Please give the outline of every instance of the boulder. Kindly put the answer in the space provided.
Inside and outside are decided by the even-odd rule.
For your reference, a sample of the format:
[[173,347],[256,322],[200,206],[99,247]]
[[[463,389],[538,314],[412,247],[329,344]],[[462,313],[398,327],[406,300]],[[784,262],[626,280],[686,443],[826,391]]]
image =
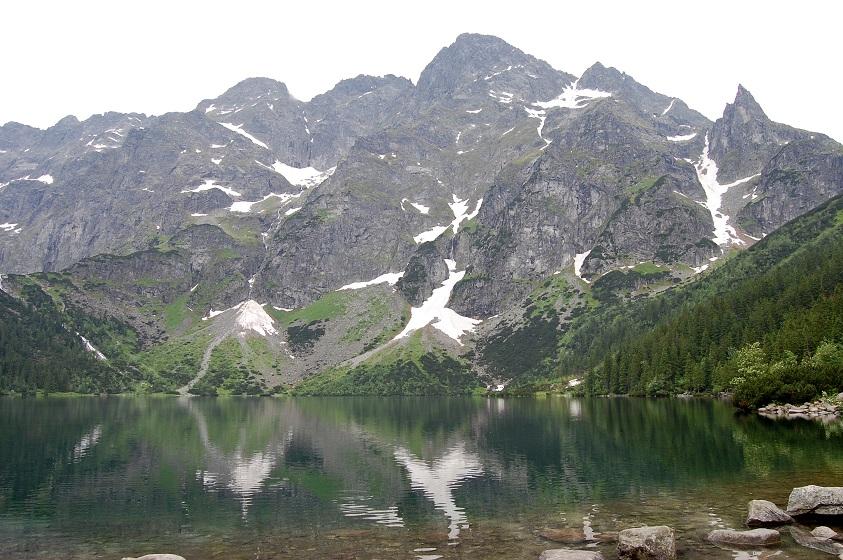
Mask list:
[[604,558],[600,552],[569,549],[555,549],[551,550],[546,550],[540,555],[539,560],[604,560]]
[[843,487],[823,487],[811,485],[793,489],[789,497],[787,508],[787,513],[793,516],[812,514],[813,515],[843,515]]
[[652,526],[627,529],[619,532],[617,549],[619,560],[672,560],[676,558],[675,534],[672,528],[665,526]]
[[818,538],[829,539],[834,539],[838,536],[837,532],[825,526],[820,526],[811,531],[811,533],[814,537]]
[[148,554],[143,556],[135,558],[136,557],[125,557],[121,560],[185,560],[185,558],[181,556],[173,554]]
[[793,518],[770,501],[762,500],[753,500],[749,502],[747,519],[745,524],[750,527],[760,527],[775,526],[793,523]]
[[722,544],[738,546],[766,546],[779,544],[781,541],[781,536],[778,530],[761,528],[743,531],[728,529],[718,529],[711,532],[707,537],[708,540],[717,544]]

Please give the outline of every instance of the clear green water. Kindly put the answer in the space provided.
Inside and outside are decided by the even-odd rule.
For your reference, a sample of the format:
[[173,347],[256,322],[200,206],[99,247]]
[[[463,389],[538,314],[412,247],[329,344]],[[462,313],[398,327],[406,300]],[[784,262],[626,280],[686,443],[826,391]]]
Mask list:
[[[587,527],[601,534],[643,524],[668,524],[677,529],[679,548],[684,558],[752,558],[757,553],[722,550],[705,543],[704,536],[712,527],[741,525],[748,499],[765,498],[783,504],[792,487],[806,484],[843,485],[843,428],[802,421],[778,422],[737,414],[727,405],[710,401],[614,399],[516,399],[374,398],[232,399],[111,397],[97,398],[0,399],[0,558],[117,558],[168,551],[196,559],[341,558],[536,558],[543,549],[560,547],[537,536],[543,528]],[[833,558],[795,546],[788,536],[777,558]],[[611,555],[613,544],[596,547]]]

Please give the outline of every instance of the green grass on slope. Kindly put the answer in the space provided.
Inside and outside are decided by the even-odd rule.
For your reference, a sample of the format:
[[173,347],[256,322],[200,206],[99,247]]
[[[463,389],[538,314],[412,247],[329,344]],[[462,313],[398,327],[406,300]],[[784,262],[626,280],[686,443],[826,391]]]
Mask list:
[[428,349],[424,343],[422,331],[417,331],[398,346],[382,351],[363,363],[353,368],[334,368],[307,379],[295,388],[294,393],[300,395],[448,395],[467,394],[479,386],[477,379],[471,372],[469,364],[442,351]]

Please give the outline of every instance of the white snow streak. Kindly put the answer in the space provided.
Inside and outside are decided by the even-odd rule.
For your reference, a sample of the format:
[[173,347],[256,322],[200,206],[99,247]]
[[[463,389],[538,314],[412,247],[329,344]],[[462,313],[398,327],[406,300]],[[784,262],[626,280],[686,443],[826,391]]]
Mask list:
[[404,211],[404,203],[407,202],[418,211],[422,214],[429,215],[430,207],[418,203],[410,202],[408,198],[404,198],[401,202],[401,207]]
[[671,101],[667,108],[663,111],[661,115],[664,116],[671,110],[676,100],[675,98],[671,100]]
[[336,167],[332,167],[326,171],[321,171],[312,167],[296,168],[283,163],[277,160],[270,166],[255,160],[261,166],[280,174],[289,182],[294,185],[307,188],[319,185],[331,175],[335,172]]
[[535,118],[540,120],[539,124],[537,128],[537,132],[540,138],[548,145],[552,142],[544,138],[542,134],[543,128],[545,124],[546,118],[546,111],[542,110],[537,110],[524,107],[525,110],[530,118]]
[[719,184],[717,180],[718,169],[716,163],[709,155],[709,138],[706,134],[705,144],[700,159],[695,165],[698,178],[706,194],[706,200],[705,207],[710,211],[714,225],[714,241],[721,246],[726,246],[732,244],[744,245],[744,241],[737,237],[735,229],[728,223],[729,217],[720,211],[723,196],[730,188],[751,180],[760,175],[758,174],[724,185]]
[[7,223],[0,224],[0,229],[1,229],[6,232],[10,232],[15,230],[16,229],[18,224],[16,223],[11,223],[5,222]]
[[191,217],[204,217],[209,215],[206,213],[193,213],[192,212]]
[[352,283],[340,287],[337,291],[362,289],[366,287],[383,283],[387,283],[390,285],[395,285],[399,279],[403,276],[403,272],[397,273],[386,273],[379,276],[372,280]]
[[231,188],[215,184],[216,179],[206,179],[203,184],[191,189],[182,190],[181,193],[196,193],[206,191],[213,189],[217,189],[233,197],[240,197],[241,193],[235,191]]
[[667,140],[673,142],[681,142],[690,140],[696,137],[698,133],[694,132],[689,134],[684,135],[670,136],[666,137]]
[[279,198],[281,204],[285,204],[290,200],[300,197],[304,192],[304,190],[296,194],[282,193],[269,193],[260,200],[256,201],[235,201],[229,208],[230,212],[247,213],[251,212],[253,206],[261,203],[271,198]]
[[466,113],[475,114],[477,114],[481,112],[482,111],[482,107],[481,109],[471,110],[466,110]]
[[235,125],[231,123],[220,122],[219,124],[227,129],[240,135],[250,140],[254,144],[269,150],[269,147],[264,143],[243,129],[243,125]]
[[82,341],[86,350],[87,351],[94,354],[97,359],[101,361],[106,361],[107,359],[105,355],[92,345],[92,343],[84,336],[77,332],[77,335]]
[[574,271],[576,276],[581,279],[587,283],[591,283],[589,281],[583,278],[581,274],[581,270],[585,260],[588,256],[592,250],[588,250],[587,252],[581,253],[575,255],[574,264]]
[[[453,221],[447,226],[438,225],[426,231],[414,236],[414,241],[419,244],[434,240],[451,227],[455,235],[457,233],[460,225],[463,221],[470,220],[477,216],[481,207],[483,200],[482,198],[478,200],[473,211],[468,213],[468,199],[462,200],[458,198],[456,194],[452,194],[453,202],[448,204],[455,217]],[[418,208],[421,213],[428,214]],[[416,205],[411,203],[415,208]],[[428,207],[423,207],[428,210]]]
[[48,174],[44,174],[36,179],[36,180],[48,185],[49,185],[53,184],[54,180],[52,176]]
[[449,275],[439,288],[434,289],[432,294],[420,307],[411,309],[411,316],[410,320],[402,332],[397,335],[394,340],[402,338],[430,324],[435,328],[439,330],[462,345],[460,339],[466,332],[472,332],[480,320],[462,316],[447,307],[453,288],[465,276],[465,270],[456,272],[456,262],[447,258],[445,261],[449,271]]
[[611,97],[611,93],[599,90],[585,88],[581,89],[578,86],[579,78],[564,89],[559,96],[551,100],[544,102],[536,102],[532,104],[544,109],[559,108],[566,108],[577,109],[586,107],[589,102],[596,99]]
[[286,210],[284,213],[285,216],[290,216],[301,210],[301,207],[296,207]]
[[211,162],[217,165],[219,165],[221,162],[223,158],[211,158]]

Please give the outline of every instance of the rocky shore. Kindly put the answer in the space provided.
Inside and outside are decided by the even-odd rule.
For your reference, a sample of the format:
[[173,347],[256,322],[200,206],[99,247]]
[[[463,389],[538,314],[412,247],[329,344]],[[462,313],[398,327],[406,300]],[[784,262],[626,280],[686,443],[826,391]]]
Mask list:
[[[806,486],[792,489],[785,511],[767,500],[752,500],[749,504],[745,524],[750,529],[716,529],[707,534],[707,540],[717,547],[735,551],[762,548],[767,549],[781,545],[783,533],[787,533],[797,545],[827,553],[843,560],[843,531],[837,531],[824,523],[840,528],[843,521],[843,487]],[[617,560],[673,560],[677,559],[675,531],[668,526],[652,526],[631,528],[620,531],[616,537],[617,543],[616,556]],[[558,548],[544,551],[538,560],[607,560],[600,551],[571,548]],[[549,540],[594,546],[598,539],[585,537],[575,529],[556,529],[543,532],[541,536]],[[604,534],[602,542],[607,540]]]
[[843,413],[843,393],[839,393],[836,398],[824,399],[820,399],[800,405],[784,404],[772,404],[759,408],[757,412],[763,416],[773,418],[783,418],[794,419],[799,418],[825,420],[831,421],[840,418]]

